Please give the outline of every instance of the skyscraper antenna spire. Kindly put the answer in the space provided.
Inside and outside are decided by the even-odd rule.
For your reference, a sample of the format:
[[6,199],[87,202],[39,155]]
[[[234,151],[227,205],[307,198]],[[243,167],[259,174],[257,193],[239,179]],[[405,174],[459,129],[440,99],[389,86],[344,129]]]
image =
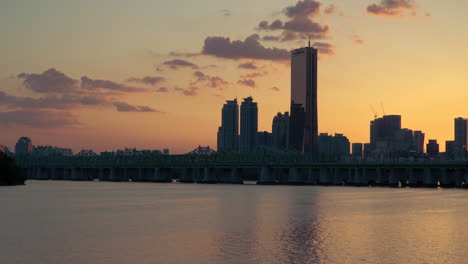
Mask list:
[[308,47],[310,48],[311,47],[310,40],[310,34],[308,37]]

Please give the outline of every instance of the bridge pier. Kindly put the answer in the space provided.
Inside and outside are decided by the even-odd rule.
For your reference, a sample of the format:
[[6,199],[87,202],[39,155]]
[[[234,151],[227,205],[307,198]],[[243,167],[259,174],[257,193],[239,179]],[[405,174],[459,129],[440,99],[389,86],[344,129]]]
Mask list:
[[398,170],[397,168],[390,168],[389,172],[388,181],[388,186],[396,188],[399,187],[399,183]]
[[237,168],[231,168],[229,171],[229,178],[228,183],[233,184],[243,184],[243,181],[241,175],[241,169]]
[[424,168],[424,187],[433,188],[437,188],[438,186],[438,180],[433,173],[431,168]]
[[273,169],[268,167],[262,167],[260,170],[260,174],[259,179],[257,182],[257,184],[262,185],[272,185],[276,184],[276,182],[273,175]]
[[318,178],[319,172],[316,171],[316,169],[310,168],[306,169],[304,169],[305,179],[305,184],[308,185],[318,185]]
[[320,168],[320,173],[319,180],[318,184],[320,185],[329,186],[333,184],[332,178],[330,174],[330,169],[325,167],[324,168]]
[[440,186],[444,188],[451,188],[456,186],[454,173],[455,174],[454,170],[449,169],[445,168],[441,168]]
[[171,174],[170,169],[166,168],[154,168],[154,175],[153,180],[154,182],[163,183],[168,183],[172,182],[172,178]]
[[302,170],[294,167],[288,169],[288,179],[287,184],[290,185],[304,185],[305,183],[304,174],[303,176]]
[[216,172],[215,174],[215,169],[206,167],[207,168],[203,168],[203,177],[200,183],[207,184],[213,184],[217,183]]
[[195,169],[191,168],[183,168],[181,172],[181,176],[180,177],[179,182],[184,183],[191,183],[195,182],[194,179],[194,177]]

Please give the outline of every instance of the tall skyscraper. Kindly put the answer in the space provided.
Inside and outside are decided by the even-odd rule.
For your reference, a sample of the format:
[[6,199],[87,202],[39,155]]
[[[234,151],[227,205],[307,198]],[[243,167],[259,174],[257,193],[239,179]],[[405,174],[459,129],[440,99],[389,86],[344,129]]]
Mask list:
[[424,134],[422,131],[414,131],[413,138],[414,138],[414,142],[416,149],[416,153],[419,154],[423,154],[424,152],[425,132]]
[[289,112],[285,112],[284,114],[279,113],[273,118],[272,127],[273,146],[276,148],[280,149],[284,149],[288,148],[289,144],[289,139],[290,119]]
[[15,146],[15,154],[18,155],[23,155],[32,153],[33,149],[33,147],[31,139],[27,137],[21,137],[18,141]]
[[253,101],[253,97],[248,97],[244,99],[241,105],[241,116],[240,139],[240,143],[239,148],[240,152],[254,152],[256,147],[257,136],[258,128],[258,110],[257,103]]
[[218,150],[233,151],[237,152],[239,149],[238,142],[239,135],[238,137],[239,131],[239,109],[237,99],[232,100],[227,100],[222,109],[222,122],[221,126],[218,131]]
[[292,148],[305,153],[316,155],[319,153],[318,132],[317,87],[317,58],[318,50],[310,46],[302,48],[291,51],[291,99],[289,145]]
[[467,157],[468,134],[468,119],[465,119],[460,117],[455,119],[455,151],[455,158],[458,159],[466,159]]

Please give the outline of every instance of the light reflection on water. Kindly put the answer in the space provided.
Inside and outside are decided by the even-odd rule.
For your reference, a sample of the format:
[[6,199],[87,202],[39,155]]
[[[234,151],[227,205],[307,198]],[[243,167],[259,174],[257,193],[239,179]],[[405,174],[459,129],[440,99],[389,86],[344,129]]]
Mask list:
[[228,264],[243,263],[275,264],[284,263],[380,263],[384,264],[403,263],[467,263],[468,255],[464,246],[468,244],[468,190],[366,188],[291,186],[219,185],[81,182],[28,182],[27,186],[0,188],[0,263],[97,263],[224,263]]

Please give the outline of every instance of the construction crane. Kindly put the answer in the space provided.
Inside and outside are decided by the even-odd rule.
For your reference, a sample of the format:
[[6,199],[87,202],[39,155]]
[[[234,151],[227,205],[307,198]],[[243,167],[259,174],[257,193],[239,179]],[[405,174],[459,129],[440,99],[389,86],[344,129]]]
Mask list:
[[383,115],[385,116],[386,114],[384,108],[383,102],[381,102],[381,106]]
[[376,111],[374,109],[372,105],[370,105],[371,108],[374,114],[374,118],[377,119],[378,115]]

